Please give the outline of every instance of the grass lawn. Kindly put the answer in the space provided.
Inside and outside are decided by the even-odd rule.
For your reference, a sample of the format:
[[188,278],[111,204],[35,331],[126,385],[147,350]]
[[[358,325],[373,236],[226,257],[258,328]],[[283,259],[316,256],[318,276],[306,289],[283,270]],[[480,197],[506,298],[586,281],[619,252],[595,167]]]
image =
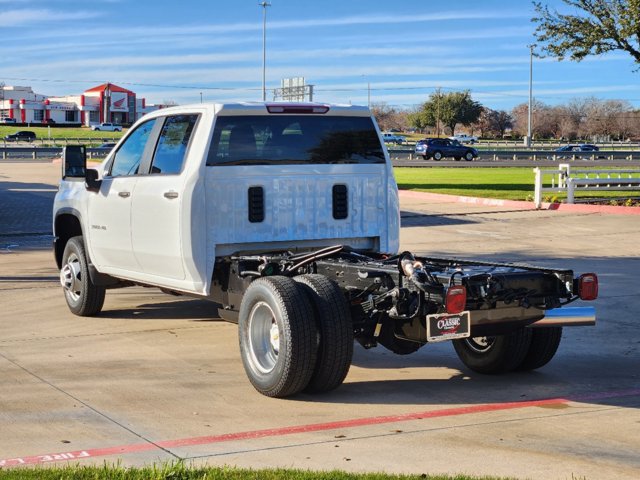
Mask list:
[[463,475],[452,476],[365,474],[348,473],[340,471],[315,472],[303,470],[267,469],[260,470],[240,469],[229,467],[188,467],[181,463],[142,468],[127,468],[116,466],[67,466],[59,467],[4,470],[0,468],[0,480],[21,480],[25,479],[42,480],[111,480],[115,479],[130,480],[189,480],[193,479],[222,480],[240,480],[249,479],[272,480],[421,480],[508,480],[503,477],[474,477]]
[[[394,169],[395,176],[399,189],[431,192],[436,193],[477,197],[516,200],[533,200],[535,175],[532,168],[507,167],[503,168],[413,168],[401,167]],[[589,197],[594,198],[640,196],[640,191],[636,192],[579,192],[575,198]],[[565,194],[556,194],[557,199],[565,198]],[[547,191],[544,196],[551,196]],[[550,183],[544,186],[551,187]]]
[[[80,138],[85,139],[118,139],[122,137],[125,132],[92,131],[89,127],[66,128],[51,126],[50,131],[51,139],[63,139],[67,138],[74,139]],[[32,131],[36,134],[37,140],[36,145],[40,144],[40,140],[45,140],[49,139],[49,127],[45,126],[33,126],[29,127],[15,126],[8,126],[4,125],[0,127],[0,144],[2,138],[9,134],[22,130]]]

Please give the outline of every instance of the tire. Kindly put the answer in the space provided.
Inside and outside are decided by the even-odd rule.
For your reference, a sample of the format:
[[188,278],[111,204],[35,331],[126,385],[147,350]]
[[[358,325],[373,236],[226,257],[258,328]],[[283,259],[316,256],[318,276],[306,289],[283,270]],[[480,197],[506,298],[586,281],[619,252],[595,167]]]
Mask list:
[[240,351],[245,371],[252,385],[261,393],[267,396],[281,398],[296,394],[307,386],[314,372],[318,347],[317,342],[318,332],[312,306],[301,286],[288,277],[274,276],[259,278],[251,283],[244,294],[240,307],[238,323]]
[[472,152],[471,151],[467,151],[464,156],[465,160],[468,161],[472,161],[474,158],[474,156]]
[[428,160],[429,158],[429,156],[427,155],[422,155],[423,160]]
[[422,344],[398,338],[394,335],[394,325],[393,321],[383,322],[378,341],[381,345],[392,352],[398,355],[406,355],[414,353],[423,346]]
[[454,159],[456,161],[460,161],[462,157],[458,156],[455,156]]
[[94,316],[100,312],[104,303],[105,295],[105,288],[94,285],[89,274],[87,257],[82,236],[77,236],[69,239],[64,250],[62,260],[62,268],[60,272],[60,281],[63,288],[66,301],[71,312],[79,316]]
[[442,152],[438,151],[435,151],[432,156],[435,161],[440,161],[443,157],[443,156]]
[[491,337],[473,337],[453,341],[455,351],[462,362],[470,369],[476,372],[486,374],[497,374],[509,372],[518,368],[522,363],[529,350],[531,342],[531,329],[521,328],[512,333]]
[[558,349],[561,340],[562,332],[562,327],[541,327],[539,328],[532,328],[531,337],[531,343],[528,351],[523,361],[517,369],[525,371],[537,369],[547,364],[554,356]]
[[317,393],[333,390],[342,384],[350,369],[353,353],[354,337],[350,309],[343,293],[335,282],[322,275],[314,274],[306,274],[294,278],[306,292],[314,310],[318,331],[318,351],[316,363],[310,380],[304,391],[308,392]]

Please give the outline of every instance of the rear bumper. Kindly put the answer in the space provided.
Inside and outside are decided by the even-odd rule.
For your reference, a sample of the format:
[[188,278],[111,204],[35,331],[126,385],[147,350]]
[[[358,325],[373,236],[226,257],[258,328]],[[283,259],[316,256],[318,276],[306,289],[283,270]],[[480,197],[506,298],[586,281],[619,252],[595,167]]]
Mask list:
[[594,307],[565,307],[562,308],[547,310],[544,318],[533,323],[529,327],[553,327],[576,326],[594,326],[596,323],[596,313]]

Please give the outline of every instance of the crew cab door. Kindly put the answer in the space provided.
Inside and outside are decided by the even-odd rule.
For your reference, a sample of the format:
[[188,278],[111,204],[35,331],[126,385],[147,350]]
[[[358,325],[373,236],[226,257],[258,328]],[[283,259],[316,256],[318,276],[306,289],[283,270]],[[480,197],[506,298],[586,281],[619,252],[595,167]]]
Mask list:
[[161,277],[167,279],[181,280],[185,278],[182,243],[183,222],[198,221],[182,215],[185,179],[183,171],[188,148],[198,118],[196,114],[166,116],[158,119],[159,134],[154,153],[149,164],[142,167],[144,174],[140,175],[136,184],[132,201],[131,226],[133,250],[138,263],[145,274]]
[[132,272],[140,271],[140,267],[134,255],[131,237],[131,206],[140,168],[146,158],[150,158],[153,151],[152,132],[156,123],[155,119],[139,125],[118,148],[104,172],[102,183],[97,194],[89,196],[88,206],[89,224],[89,246],[93,263],[100,268],[108,268]]

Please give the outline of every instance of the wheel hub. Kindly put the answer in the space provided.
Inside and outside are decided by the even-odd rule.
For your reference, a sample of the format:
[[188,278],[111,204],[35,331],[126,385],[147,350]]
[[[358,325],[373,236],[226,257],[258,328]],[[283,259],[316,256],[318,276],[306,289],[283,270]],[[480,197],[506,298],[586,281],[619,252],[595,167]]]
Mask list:
[[255,369],[263,373],[269,373],[274,369],[277,362],[280,348],[280,334],[275,315],[270,306],[265,302],[258,302],[252,309],[249,318],[248,332],[249,336],[249,345],[251,361]]
[[472,337],[465,340],[469,347],[474,351],[478,353],[484,353],[490,350],[494,344],[495,338],[487,336],[483,336],[481,337]]
[[67,262],[60,271],[60,282],[66,294],[67,294],[75,301],[80,297],[81,291],[81,271],[79,259],[75,255],[71,255],[67,260]]

